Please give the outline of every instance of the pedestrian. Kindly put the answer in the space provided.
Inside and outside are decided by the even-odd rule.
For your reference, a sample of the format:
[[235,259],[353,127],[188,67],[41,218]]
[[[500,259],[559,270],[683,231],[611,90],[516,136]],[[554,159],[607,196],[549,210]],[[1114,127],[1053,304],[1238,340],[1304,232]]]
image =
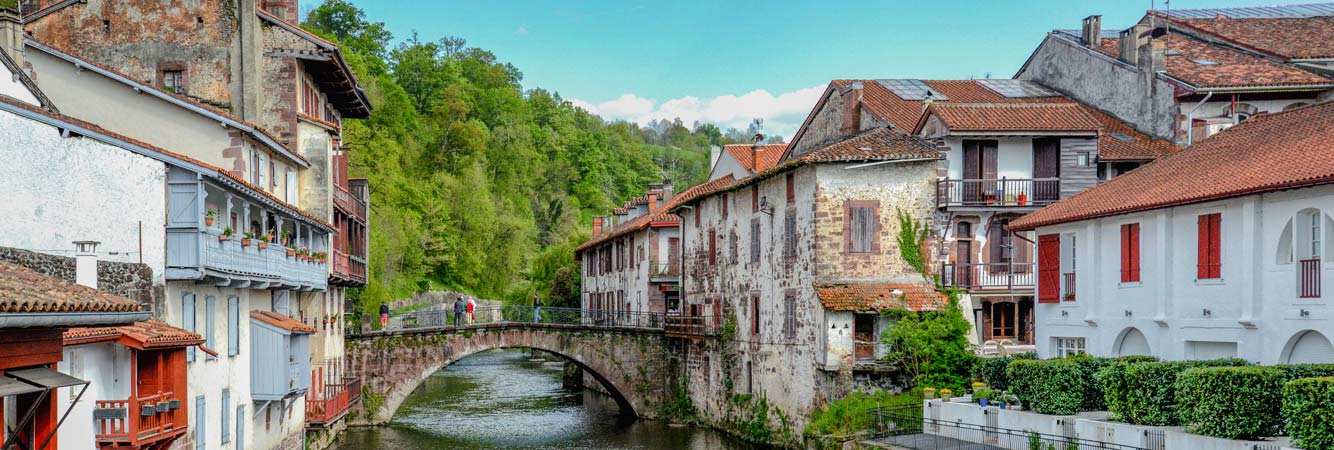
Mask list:
[[540,310],[542,306],[538,295],[535,291],[533,294],[533,322],[537,323],[541,321]]
[[459,326],[462,322],[464,313],[466,309],[466,303],[460,295],[456,300],[454,304],[454,322],[455,326]]
[[380,316],[380,323],[382,329],[387,328],[388,324],[388,319],[390,311],[389,307],[387,303],[382,303],[379,308]]
[[467,316],[467,322],[470,326],[474,323],[475,319],[475,312],[476,304],[474,298],[470,296],[467,300],[466,308]]

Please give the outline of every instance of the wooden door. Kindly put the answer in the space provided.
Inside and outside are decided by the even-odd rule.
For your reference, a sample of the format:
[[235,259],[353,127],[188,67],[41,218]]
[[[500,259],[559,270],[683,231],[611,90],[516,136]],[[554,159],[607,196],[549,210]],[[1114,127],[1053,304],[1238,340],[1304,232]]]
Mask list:
[[854,338],[855,359],[859,360],[869,360],[874,359],[875,339],[875,320],[876,316],[873,314],[854,314],[854,328],[853,330]]
[[1033,140],[1033,175],[1034,181],[1029,195],[1035,201],[1042,201],[1049,202],[1059,199],[1059,181],[1035,181],[1039,180],[1060,178],[1060,140],[1056,138],[1039,138]]
[[960,182],[959,188],[962,189],[962,196],[965,203],[977,202],[980,197],[979,185],[975,180],[981,178],[981,158],[980,141],[975,141],[965,140],[963,143],[963,181]]
[[954,275],[954,281],[956,286],[967,287],[971,287],[973,279],[972,275],[974,270],[973,263],[972,240],[960,240],[956,242],[956,263]]

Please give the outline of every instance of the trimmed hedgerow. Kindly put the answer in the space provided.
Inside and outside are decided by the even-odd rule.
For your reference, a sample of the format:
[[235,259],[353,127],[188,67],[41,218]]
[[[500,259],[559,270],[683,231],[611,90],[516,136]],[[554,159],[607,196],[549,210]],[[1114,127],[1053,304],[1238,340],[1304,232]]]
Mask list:
[[1244,366],[1250,364],[1240,359],[1230,359],[1175,362],[1139,362],[1131,363],[1119,362],[1103,368],[1094,376],[1102,388],[1107,409],[1112,413],[1112,419],[1134,424],[1157,426],[1175,425],[1179,423],[1174,396],[1175,383],[1179,374],[1190,368],[1205,367]]
[[1036,359],[1036,354],[1032,352],[1028,352],[1009,356],[1003,356],[991,358],[983,358],[979,360],[975,368],[975,377],[983,381],[991,388],[1001,390],[1008,390],[1010,385],[1009,379],[1007,375],[1008,366],[1012,362],[1018,360],[1029,360]]
[[1074,414],[1080,411],[1083,401],[1082,375],[1079,366],[1069,359],[1053,359],[1051,360],[1019,360],[1011,362],[1007,371],[1011,392],[1017,396],[1025,407],[1038,413],[1063,415]]
[[1329,419],[1334,416],[1334,377],[1296,379],[1285,384],[1282,390],[1282,415],[1286,423],[1287,434],[1292,438],[1293,445],[1307,450],[1327,450],[1334,449],[1334,420]]
[[1330,377],[1334,377],[1334,364],[1290,364],[1274,366],[1284,372],[1284,382],[1305,378]]
[[1229,439],[1245,439],[1250,440],[1277,435],[1282,423],[1280,412],[1283,371],[1273,367],[1204,367],[1185,370],[1177,378],[1175,385],[1175,398],[1181,423],[1188,430],[1195,433]]
[[1116,359],[1084,355],[1078,355],[1068,358],[1079,367],[1081,375],[1081,386],[1083,390],[1081,410],[1086,411],[1093,411],[1106,409],[1102,386],[1095,381],[1095,374],[1100,370],[1115,363]]

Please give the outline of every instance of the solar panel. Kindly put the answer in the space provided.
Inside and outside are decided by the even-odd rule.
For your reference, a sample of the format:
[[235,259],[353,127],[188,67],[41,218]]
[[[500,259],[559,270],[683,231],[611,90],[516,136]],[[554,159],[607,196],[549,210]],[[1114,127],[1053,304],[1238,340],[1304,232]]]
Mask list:
[[1217,65],[1218,63],[1214,61],[1210,60],[1202,59],[1190,59],[1190,61],[1200,65],[1207,65],[1205,66]]
[[1120,141],[1127,142],[1132,142],[1134,138],[1126,134],[1120,133],[1112,133],[1111,136],[1116,139]]
[[925,100],[928,95],[934,100],[949,100],[946,96],[937,91],[933,90],[922,81],[915,79],[888,79],[884,80],[877,80],[878,83],[904,100],[917,101]]
[[983,86],[999,94],[1008,98],[1030,98],[1053,97],[1059,96],[1060,94],[1035,83],[1024,80],[1010,79],[981,79],[976,81]]

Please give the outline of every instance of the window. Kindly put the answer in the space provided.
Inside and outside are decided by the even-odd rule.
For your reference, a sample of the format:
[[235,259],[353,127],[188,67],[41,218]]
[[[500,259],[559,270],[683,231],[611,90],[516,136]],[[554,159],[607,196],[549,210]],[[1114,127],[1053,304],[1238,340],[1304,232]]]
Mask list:
[[1216,279],[1221,278],[1221,257],[1220,239],[1221,213],[1215,213],[1198,216],[1197,221],[1198,232],[1197,267],[1197,279]]
[[[215,306],[216,300],[214,296],[206,296],[206,303],[205,307],[206,311],[205,338],[206,341],[205,346],[211,350],[216,348],[215,345]],[[210,360],[215,359],[211,354],[205,357]]]
[[721,197],[721,213],[724,220],[728,218],[729,212],[729,195],[725,192]]
[[206,447],[206,431],[205,427],[207,423],[206,417],[205,398],[202,394],[195,398],[196,418],[194,426],[195,428],[195,446],[196,450],[204,450]]
[[789,266],[796,258],[797,243],[796,234],[796,211],[793,209],[789,209],[785,217],[784,234],[784,259],[788,262]]
[[752,294],[751,311],[751,333],[753,337],[758,337],[760,333],[760,296],[757,292]]
[[991,322],[991,334],[992,338],[1016,338],[1015,327],[1016,311],[1018,304],[1013,302],[996,302],[991,304],[990,318]]
[[1060,299],[1061,272],[1060,267],[1060,255],[1061,247],[1059,234],[1048,234],[1039,236],[1038,241],[1039,249],[1038,278],[1038,303],[1058,303]]
[[1060,358],[1077,355],[1085,354],[1085,338],[1079,337],[1054,337],[1056,353],[1054,356]]
[[708,233],[708,243],[707,241],[708,249],[708,262],[710,266],[716,265],[717,260],[716,237],[716,232],[711,229]]
[[269,176],[270,182],[275,190],[279,185],[279,183],[276,168],[276,163],[270,159],[269,166]]
[[880,231],[878,211],[879,207],[879,201],[847,201],[844,205],[844,219],[845,253],[866,253],[873,254],[879,252],[879,235]]
[[759,263],[761,258],[761,247],[760,222],[758,218],[751,220],[750,245],[750,262],[755,263]]
[[230,416],[229,416],[231,401],[229,389],[224,388],[222,391],[222,407],[220,416],[222,417],[221,430],[221,442],[225,444],[230,442],[231,438]]
[[236,450],[244,450],[244,444],[245,440],[244,435],[244,423],[246,418],[244,412],[244,405],[238,405],[236,411]]
[[752,212],[758,212],[760,204],[759,199],[759,189],[758,185],[752,185],[751,190],[752,208]]
[[1067,234],[1062,237],[1062,242],[1061,250],[1063,254],[1061,258],[1063,267],[1061,277],[1062,289],[1060,298],[1064,301],[1076,301],[1077,245],[1076,235],[1072,234]]
[[[182,310],[182,328],[192,332],[196,331],[195,299],[195,295],[191,293],[186,293],[183,295]],[[195,359],[196,346],[189,346],[187,349],[187,362],[193,362]]]
[[786,200],[788,204],[794,204],[796,199],[795,188],[795,182],[794,173],[787,173],[786,176]]
[[1121,283],[1140,282],[1140,248],[1139,244],[1140,228],[1139,223],[1131,223],[1121,225]]
[[956,230],[956,239],[972,239],[972,229],[971,231],[972,224],[969,222],[964,222],[962,221],[957,223]]
[[240,352],[240,338],[239,334],[240,326],[240,315],[239,298],[236,296],[228,296],[228,356],[237,356]]
[[161,74],[162,80],[162,86],[163,90],[173,93],[179,93],[183,94],[185,92],[184,77],[184,70],[163,70]]
[[701,215],[699,207],[695,207],[693,212],[694,214],[694,225],[698,228],[701,224]]
[[796,337],[796,318],[795,314],[796,310],[796,295],[794,291],[790,290],[786,292],[784,303],[784,335],[787,341],[794,341]]
[[1309,252],[1310,259],[1319,259],[1321,256],[1322,233],[1321,224],[1322,214],[1317,212],[1309,215],[1310,236],[1309,243],[1310,243]]

